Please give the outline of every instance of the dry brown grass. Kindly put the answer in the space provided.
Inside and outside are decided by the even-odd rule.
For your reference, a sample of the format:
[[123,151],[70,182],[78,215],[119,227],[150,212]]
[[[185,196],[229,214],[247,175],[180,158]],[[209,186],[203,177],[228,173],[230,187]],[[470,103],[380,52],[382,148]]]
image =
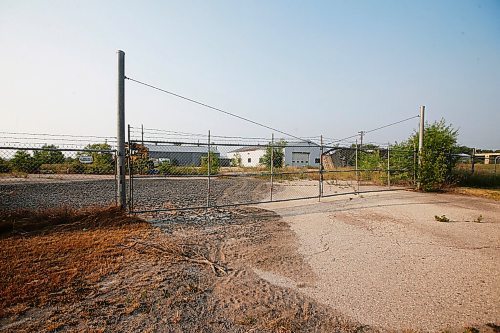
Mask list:
[[23,216],[21,212],[5,214],[1,216],[3,224],[14,224],[14,231],[3,235],[0,241],[0,317],[13,314],[18,314],[31,307],[44,305],[48,302],[65,302],[72,301],[91,288],[92,284],[98,281],[103,277],[120,269],[123,258],[123,251],[118,247],[132,236],[147,232],[148,224],[140,220],[128,217],[118,210],[110,207],[110,209],[77,211],[71,210],[61,210],[41,211]]
[[491,199],[498,201],[500,201],[500,189],[485,189],[473,188],[463,187],[459,187],[457,188],[453,188],[450,190],[451,192],[461,194],[474,196],[486,198]]

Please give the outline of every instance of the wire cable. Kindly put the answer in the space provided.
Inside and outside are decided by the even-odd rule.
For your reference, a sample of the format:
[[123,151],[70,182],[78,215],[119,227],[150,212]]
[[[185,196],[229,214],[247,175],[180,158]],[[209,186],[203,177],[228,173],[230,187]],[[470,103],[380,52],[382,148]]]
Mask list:
[[416,115],[396,122],[379,127],[368,131],[363,131],[363,133],[370,133],[384,128],[398,124],[415,118],[419,118],[421,116],[417,115]]
[[[360,131],[361,132],[363,132],[363,134],[369,133],[388,127],[413,119],[418,118],[421,116],[417,115],[402,120],[385,125],[366,131]],[[331,144],[337,142],[344,141],[348,139],[358,137],[359,135],[359,132],[357,134],[344,138],[335,140],[329,143]]]
[[297,136],[291,134],[277,129],[263,124],[244,117],[238,115],[209,105],[181,95],[152,85],[126,76],[125,79],[129,80],[134,82],[148,87],[171,95],[202,106],[225,114],[248,122],[282,134],[299,140],[304,142],[317,144],[309,140],[306,140]]

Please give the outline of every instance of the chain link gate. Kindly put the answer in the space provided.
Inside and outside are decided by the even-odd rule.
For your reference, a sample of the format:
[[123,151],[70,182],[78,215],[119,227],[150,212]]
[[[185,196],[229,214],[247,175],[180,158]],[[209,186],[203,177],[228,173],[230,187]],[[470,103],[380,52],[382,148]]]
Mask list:
[[204,135],[193,138],[176,131],[171,136],[140,130],[140,138],[137,129],[130,127],[127,148],[129,211],[147,218],[161,218],[162,214],[172,214],[180,210],[200,210],[233,206],[308,199],[319,199],[323,197],[407,188],[414,185],[415,152],[387,147],[369,148],[328,146],[311,142],[287,142],[273,138],[229,138],[225,136]]

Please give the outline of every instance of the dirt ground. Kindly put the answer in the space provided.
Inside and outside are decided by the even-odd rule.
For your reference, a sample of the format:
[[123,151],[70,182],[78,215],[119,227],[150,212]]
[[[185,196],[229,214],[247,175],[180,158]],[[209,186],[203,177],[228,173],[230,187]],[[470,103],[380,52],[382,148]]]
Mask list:
[[297,240],[287,224],[272,212],[254,208],[242,208],[229,211],[213,211],[204,222],[187,217],[183,223],[175,222],[151,225],[137,220],[101,223],[99,216],[36,231],[6,234],[0,240],[1,257],[0,268],[3,273],[0,282],[0,331],[7,332],[225,332],[306,332],[330,331],[353,332],[370,330],[359,323],[346,317],[294,290],[273,285],[260,277],[258,273],[271,271],[297,281],[299,289],[313,284],[316,278],[297,252]]
[[[500,202],[491,200],[460,195],[419,193],[406,191],[395,191],[335,197],[318,204],[317,200],[306,202],[279,203],[262,206],[276,212],[289,224],[299,239],[301,253],[317,277],[315,284],[301,289],[302,293],[351,317],[373,327],[398,330],[406,329],[432,331],[490,323],[500,324],[500,229]],[[275,275],[261,275],[276,285],[293,288],[294,283]],[[449,222],[438,222],[434,216],[449,218]]]
[[[213,209],[207,213],[190,211],[173,213],[153,223],[118,216],[85,214],[66,223],[49,214],[43,218],[59,223],[54,226],[42,223],[43,229],[27,228],[29,220],[17,220],[15,231],[0,235],[0,332],[359,332],[400,331],[499,332],[500,316],[499,250],[500,240],[499,202],[462,196],[397,191],[335,197],[327,199],[279,203],[247,208]],[[437,222],[433,215],[446,216],[451,222]]]

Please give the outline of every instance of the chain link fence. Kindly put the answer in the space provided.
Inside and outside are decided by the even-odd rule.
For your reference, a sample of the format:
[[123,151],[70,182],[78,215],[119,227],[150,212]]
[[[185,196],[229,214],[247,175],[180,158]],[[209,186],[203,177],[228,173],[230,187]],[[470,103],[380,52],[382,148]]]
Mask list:
[[64,137],[59,139],[57,136],[43,137],[44,143],[37,142],[35,137],[28,136],[14,142],[5,140],[0,143],[0,210],[8,211],[15,210],[34,210],[66,207],[71,208],[79,208],[116,205],[116,185],[115,170],[116,152],[110,142],[97,143],[94,138],[84,138],[80,139]]
[[154,218],[164,214],[186,209],[203,209],[216,207],[307,199],[314,199],[343,194],[403,188],[414,185],[416,156],[414,151],[408,151],[397,148],[375,146],[362,148],[357,145],[342,147],[321,144],[321,140],[289,141],[273,138],[250,138],[209,135],[197,135],[179,132],[140,129],[129,127],[128,157],[129,189],[129,208],[131,212]]
[[479,187],[483,187],[487,188],[500,186],[500,153],[476,153],[475,148],[457,153],[449,153],[447,157],[453,160],[454,169],[452,170],[453,182],[463,186]]

